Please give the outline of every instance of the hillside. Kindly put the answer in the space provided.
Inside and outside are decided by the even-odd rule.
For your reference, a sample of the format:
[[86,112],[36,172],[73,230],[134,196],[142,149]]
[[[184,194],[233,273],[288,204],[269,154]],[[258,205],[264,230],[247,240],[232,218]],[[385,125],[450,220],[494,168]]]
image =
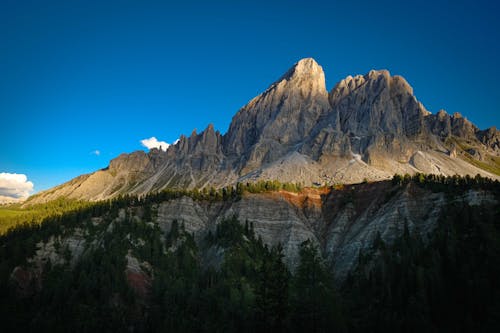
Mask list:
[[316,189],[275,182],[241,184],[236,187],[199,191],[169,190],[139,198],[132,196],[92,204],[46,220],[40,225],[20,226],[0,238],[0,292],[2,321],[6,327],[62,331],[115,330],[231,331],[284,330],[300,331],[304,328],[322,330],[364,331],[383,330],[479,331],[488,332],[499,328],[497,287],[499,260],[500,184],[487,178],[419,176],[395,176],[392,180]]

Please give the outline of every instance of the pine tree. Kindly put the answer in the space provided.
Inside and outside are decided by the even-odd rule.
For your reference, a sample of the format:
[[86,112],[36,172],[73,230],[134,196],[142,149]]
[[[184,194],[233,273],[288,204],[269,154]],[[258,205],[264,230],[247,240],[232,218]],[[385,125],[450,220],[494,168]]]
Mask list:
[[287,329],[288,313],[288,289],[289,273],[283,261],[283,248],[279,245],[266,254],[264,259],[258,271],[259,278],[256,293],[256,314],[260,331],[265,332],[283,332]]
[[293,325],[297,331],[321,332],[340,331],[344,331],[344,324],[341,316],[340,309],[337,303],[337,296],[333,287],[333,282],[332,277],[326,268],[317,247],[312,241],[308,240],[301,244],[299,253],[300,257],[300,262],[292,282],[292,307]]

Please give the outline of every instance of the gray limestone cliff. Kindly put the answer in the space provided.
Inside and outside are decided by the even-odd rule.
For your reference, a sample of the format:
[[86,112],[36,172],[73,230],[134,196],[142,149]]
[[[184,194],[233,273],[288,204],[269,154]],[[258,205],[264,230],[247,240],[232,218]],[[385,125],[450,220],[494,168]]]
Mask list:
[[[268,246],[282,245],[287,265],[293,270],[299,262],[299,245],[306,240],[311,240],[318,245],[326,261],[338,280],[342,280],[356,267],[360,253],[369,254],[378,235],[389,245],[402,236],[406,225],[410,233],[420,235],[424,241],[432,234],[439,220],[451,204],[481,206],[485,209],[498,209],[498,192],[474,188],[454,194],[430,190],[413,182],[403,185],[394,184],[390,181],[378,182],[344,186],[328,189],[305,189],[299,193],[282,191],[254,194],[245,192],[241,198],[215,201],[196,200],[188,196],[162,201],[151,206],[151,214],[146,224],[159,230],[166,237],[174,221],[183,226],[187,232],[192,233],[198,242],[202,242],[210,231],[215,232],[216,225],[224,219],[236,216],[242,225],[247,221]],[[90,229],[77,229],[58,236],[57,243],[69,248],[72,262],[91,248],[99,245],[105,234],[94,234],[95,239],[89,236]],[[99,217],[92,217],[92,225],[110,223],[99,229],[104,233],[113,233],[115,224],[121,223],[128,217],[138,221],[144,219],[143,206],[123,207],[113,220]],[[47,242],[38,244],[35,256],[28,260],[38,273],[48,258],[54,263],[64,262],[63,254],[58,254],[54,245],[55,240],[52,236]],[[217,253],[207,253],[204,260],[217,261]],[[138,244],[145,244],[143,239]]]

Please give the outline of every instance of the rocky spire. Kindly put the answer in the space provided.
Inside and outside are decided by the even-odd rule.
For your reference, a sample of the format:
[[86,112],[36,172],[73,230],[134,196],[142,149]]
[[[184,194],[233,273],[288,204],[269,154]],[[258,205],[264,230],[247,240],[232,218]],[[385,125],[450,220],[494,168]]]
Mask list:
[[329,99],[333,109],[339,112],[343,132],[363,136],[381,133],[391,133],[395,135],[415,136],[420,134],[424,125],[424,117],[429,113],[415,98],[411,87],[401,76],[391,76],[387,70],[372,70],[364,76],[348,77],[337,84],[330,93]]
[[258,165],[271,159],[281,156],[287,152],[289,147],[302,141],[308,136],[322,114],[326,114],[330,110],[323,69],[311,57],[301,60],[294,65],[278,80],[272,84],[265,92],[253,99],[234,116],[228,132],[225,136],[225,150],[228,155],[248,162],[253,165]]
[[301,90],[305,96],[326,95],[327,93],[325,82],[325,76],[322,67],[312,58],[305,58],[297,62],[293,67],[292,67],[277,81],[272,85],[269,89],[281,84]]

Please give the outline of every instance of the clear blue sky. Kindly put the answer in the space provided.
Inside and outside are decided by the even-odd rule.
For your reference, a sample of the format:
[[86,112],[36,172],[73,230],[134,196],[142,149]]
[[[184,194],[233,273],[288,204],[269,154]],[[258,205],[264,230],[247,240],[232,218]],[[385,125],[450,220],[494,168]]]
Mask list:
[[[180,1],[175,5],[168,1],[129,0],[111,1],[43,1],[1,0],[0,5],[0,105],[1,118],[0,172],[26,174],[38,191],[66,181],[75,176],[107,166],[110,159],[122,153],[142,149],[140,140],[153,136],[171,143],[182,134],[190,134],[193,129],[203,130],[210,122],[224,134],[235,112],[303,57],[313,57],[324,67],[328,89],[347,75],[363,74],[372,69],[388,69],[393,74],[403,75],[413,87],[417,98],[433,113],[444,107],[449,113],[460,112],[480,127],[500,126],[500,68],[500,11],[497,1],[358,1]],[[98,149],[101,155],[91,154]]]

